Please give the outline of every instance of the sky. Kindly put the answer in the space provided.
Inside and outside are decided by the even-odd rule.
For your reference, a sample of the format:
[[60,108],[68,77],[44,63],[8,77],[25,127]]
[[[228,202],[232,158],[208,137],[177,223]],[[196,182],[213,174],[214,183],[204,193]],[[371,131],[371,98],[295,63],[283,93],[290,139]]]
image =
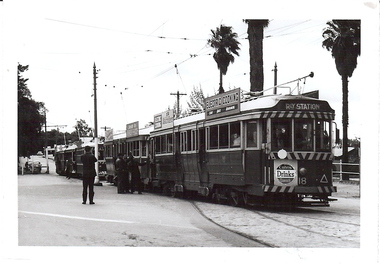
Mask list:
[[[127,123],[139,121],[141,128],[153,120],[153,116],[174,106],[176,97],[170,94],[178,92],[188,94],[180,98],[181,107],[185,110],[193,87],[201,87],[207,97],[214,95],[219,87],[219,72],[212,56],[214,50],[206,44],[211,35],[211,31],[222,24],[231,27],[239,36],[240,47],[239,56],[235,56],[235,62],[229,66],[227,74],[223,78],[225,90],[239,88],[249,92],[249,46],[247,38],[247,26],[242,20],[251,14],[227,16],[223,13],[196,18],[185,13],[183,18],[178,13],[166,15],[151,11],[145,17],[135,10],[144,10],[141,6],[129,5],[119,1],[102,2],[98,1],[67,1],[63,2],[51,1],[32,1],[16,1],[6,4],[11,12],[6,14],[12,29],[9,33],[12,38],[11,46],[15,61],[23,65],[29,65],[29,69],[23,76],[30,79],[27,83],[34,100],[44,102],[48,110],[47,123],[49,130],[58,127],[60,131],[72,132],[77,120],[84,119],[90,127],[94,127],[93,67],[96,63],[97,75],[97,114],[99,135],[104,135],[104,127],[122,131]],[[303,92],[319,90],[320,98],[327,100],[336,112],[336,122],[341,129],[341,80],[330,52],[322,47],[322,32],[330,18],[324,16],[314,18],[269,12],[270,23],[264,32],[263,50],[264,70],[264,89],[272,87],[274,82],[274,63],[278,68],[278,85],[314,73],[315,77],[300,83]],[[361,137],[362,119],[361,110],[362,86],[367,74],[366,57],[364,50],[349,84],[349,138]],[[286,93],[296,88],[297,83],[292,83],[286,88],[281,88],[278,93]],[[365,12],[371,12],[370,8],[361,6]],[[17,8],[17,3],[22,3],[23,8]],[[354,18],[365,19],[362,14]],[[161,11],[165,6],[158,4]],[[363,26],[367,25],[368,21],[363,21]],[[352,16],[348,11],[348,19]]]

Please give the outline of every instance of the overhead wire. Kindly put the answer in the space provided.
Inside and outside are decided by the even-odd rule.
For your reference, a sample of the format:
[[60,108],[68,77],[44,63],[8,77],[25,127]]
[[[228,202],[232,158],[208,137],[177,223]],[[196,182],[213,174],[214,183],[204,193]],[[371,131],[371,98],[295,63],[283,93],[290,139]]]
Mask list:
[[147,37],[149,37],[161,39],[165,39],[182,40],[201,41],[205,41],[205,39],[200,39],[184,37],[175,37],[146,34],[121,30],[108,28],[97,26],[90,25],[79,23],[61,20],[49,18],[44,18],[47,20],[56,22],[61,23],[69,24],[79,26],[93,28],[102,30],[111,31],[129,34]]

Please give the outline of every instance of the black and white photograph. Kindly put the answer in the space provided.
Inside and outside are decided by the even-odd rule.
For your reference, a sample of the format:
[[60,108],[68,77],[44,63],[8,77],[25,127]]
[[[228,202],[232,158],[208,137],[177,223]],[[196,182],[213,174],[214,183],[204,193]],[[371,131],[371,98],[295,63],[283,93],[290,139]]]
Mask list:
[[142,1],[138,2],[113,0],[107,1],[6,0],[0,2],[1,137],[2,141],[1,212],[1,264],[38,264],[78,262],[135,262],[141,264],[275,263],[318,264],[325,262],[337,264],[379,263],[379,80],[379,2],[354,0],[308,1]]

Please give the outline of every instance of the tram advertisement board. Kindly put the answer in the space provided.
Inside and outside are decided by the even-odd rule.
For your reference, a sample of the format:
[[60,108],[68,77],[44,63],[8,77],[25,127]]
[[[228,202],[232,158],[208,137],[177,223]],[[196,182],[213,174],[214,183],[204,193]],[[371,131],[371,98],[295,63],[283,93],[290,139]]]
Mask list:
[[173,122],[174,118],[174,111],[175,110],[171,109],[164,112],[154,115],[154,129],[158,129],[163,127],[163,125],[168,124]]
[[105,139],[106,143],[108,141],[112,141],[113,139],[113,129],[108,129],[110,130],[106,130],[105,133]]
[[283,185],[290,186],[296,186],[298,182],[297,173],[297,162],[293,160],[289,160],[283,159],[285,160],[275,160],[274,163],[274,185],[283,186]]
[[227,92],[210,97],[205,99],[206,119],[210,119],[239,113],[240,111],[240,100],[241,94],[239,88]]
[[135,137],[139,135],[139,123],[137,120],[136,122],[130,123],[126,125],[126,138]]

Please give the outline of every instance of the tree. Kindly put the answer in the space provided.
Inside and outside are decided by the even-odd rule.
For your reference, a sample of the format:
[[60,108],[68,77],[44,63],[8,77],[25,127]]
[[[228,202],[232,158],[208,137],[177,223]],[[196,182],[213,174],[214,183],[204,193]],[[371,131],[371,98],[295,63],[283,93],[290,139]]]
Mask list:
[[238,50],[240,50],[239,45],[240,44],[237,40],[237,34],[232,31],[232,27],[222,25],[215,30],[211,30],[212,34],[211,35],[211,39],[208,39],[207,43],[217,51],[212,55],[217,64],[220,73],[219,94],[224,92],[222,80],[222,76],[226,75],[229,64],[234,62],[234,58],[233,54],[239,56]]
[[80,119],[76,124],[74,127],[75,128],[77,132],[80,137],[93,137],[93,129],[89,127],[85,121],[86,120]]
[[46,109],[44,103],[33,100],[30,90],[28,88],[26,82],[29,80],[21,75],[26,71],[27,71],[29,66],[23,66],[18,64],[18,129],[18,156],[29,156],[37,153],[37,151],[41,150],[41,146],[40,140],[42,136],[42,127],[45,122],[45,117]]
[[263,91],[264,82],[263,63],[263,48],[264,28],[269,25],[269,19],[264,20],[246,19],[245,18],[244,22],[248,24],[248,28],[247,30],[249,43],[250,65],[250,85],[251,83],[250,91],[254,92],[257,91]]
[[194,86],[193,89],[190,94],[190,102],[187,102],[188,106],[190,110],[196,110],[203,111],[205,110],[204,101],[205,97],[201,86],[198,88]]
[[[351,77],[357,65],[357,59],[360,54],[361,49],[360,46],[361,24],[360,20],[333,20],[327,22],[327,26],[322,33],[323,39],[322,46],[331,52],[332,56],[335,60],[336,68],[342,80],[342,113],[343,135],[343,152],[342,157],[343,163],[348,163],[348,126],[349,122],[348,113],[348,78]],[[348,175],[343,173],[343,179],[347,181]]]

